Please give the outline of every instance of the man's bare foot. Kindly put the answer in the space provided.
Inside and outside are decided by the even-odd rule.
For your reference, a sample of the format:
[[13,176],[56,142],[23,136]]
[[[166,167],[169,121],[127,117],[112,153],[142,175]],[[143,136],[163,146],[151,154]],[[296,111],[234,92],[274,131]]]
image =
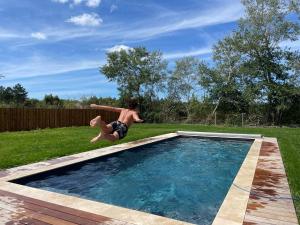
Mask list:
[[90,126],[93,127],[100,126],[101,116],[98,116],[96,117],[90,121]]
[[95,137],[89,142],[94,143],[95,143],[101,140],[102,138],[103,140],[103,136],[101,132],[99,135]]

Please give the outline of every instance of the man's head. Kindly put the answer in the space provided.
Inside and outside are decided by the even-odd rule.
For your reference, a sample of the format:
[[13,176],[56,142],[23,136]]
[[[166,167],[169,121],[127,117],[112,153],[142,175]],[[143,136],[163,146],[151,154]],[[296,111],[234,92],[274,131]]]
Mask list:
[[132,110],[135,110],[137,108],[138,104],[138,103],[137,99],[131,98],[132,99],[127,99],[128,108]]

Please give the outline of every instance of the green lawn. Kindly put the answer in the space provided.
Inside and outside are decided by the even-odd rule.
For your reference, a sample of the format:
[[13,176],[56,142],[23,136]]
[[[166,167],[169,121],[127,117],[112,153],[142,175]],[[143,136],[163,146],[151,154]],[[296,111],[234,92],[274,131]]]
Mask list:
[[[70,128],[49,129],[24,132],[12,132],[0,133],[0,169],[8,168],[61,156],[72,154],[111,145],[109,142],[101,142],[95,145],[89,144],[89,139],[96,135],[99,130],[87,127],[74,127]],[[277,137],[287,173],[290,186],[294,196],[300,196],[300,128],[245,128],[213,126],[178,124],[135,124],[129,131],[128,136],[121,141],[114,143],[115,144],[131,141],[147,137],[180,130],[199,131],[247,133],[256,133],[271,137]],[[298,218],[300,214],[300,202],[299,199],[296,203]]]

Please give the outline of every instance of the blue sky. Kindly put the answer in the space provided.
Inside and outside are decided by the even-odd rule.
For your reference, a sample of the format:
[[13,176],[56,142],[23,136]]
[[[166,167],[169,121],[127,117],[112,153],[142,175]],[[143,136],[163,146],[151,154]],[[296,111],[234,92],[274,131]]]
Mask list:
[[[74,0],[0,0],[0,73],[6,76],[0,80],[0,85],[11,86],[19,82],[29,91],[29,97],[41,98],[46,94],[52,93],[64,98],[78,98],[92,95],[118,97],[116,84],[110,82],[99,72],[98,68],[105,63],[105,55],[107,51],[128,47],[143,46],[150,50],[160,50],[171,65],[174,60],[184,56],[195,56],[202,59],[209,60],[211,55],[211,47],[220,39],[231,32],[236,26],[236,22],[243,14],[243,7],[239,0],[187,0],[183,1],[175,0]],[[300,47],[299,41],[291,44],[295,49]]]

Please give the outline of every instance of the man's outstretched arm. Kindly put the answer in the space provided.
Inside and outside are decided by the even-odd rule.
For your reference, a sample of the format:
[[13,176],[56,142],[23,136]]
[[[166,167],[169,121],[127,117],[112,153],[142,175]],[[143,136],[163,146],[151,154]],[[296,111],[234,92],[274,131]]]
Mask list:
[[117,112],[121,112],[123,108],[120,108],[107,106],[92,104],[89,106],[94,109],[98,109],[110,111]]
[[133,116],[134,121],[140,123],[144,122],[142,121],[144,120],[140,119],[137,113],[134,113]]

